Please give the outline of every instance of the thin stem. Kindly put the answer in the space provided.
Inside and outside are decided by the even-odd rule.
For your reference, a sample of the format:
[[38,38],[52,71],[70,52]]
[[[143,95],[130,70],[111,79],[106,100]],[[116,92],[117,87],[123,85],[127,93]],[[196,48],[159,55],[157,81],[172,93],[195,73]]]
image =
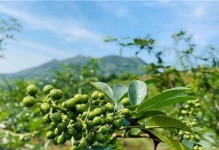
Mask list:
[[37,101],[35,102],[42,103],[44,102],[40,100],[36,100]]
[[74,144],[74,139],[72,135],[71,141],[72,147]]
[[216,96],[216,89],[212,97],[212,99],[213,99],[216,110],[219,111],[219,106],[217,102],[217,99],[215,98]]
[[126,137],[123,136],[123,134],[119,134],[115,133],[111,136],[115,139],[118,138],[150,138],[148,134],[145,134],[133,135]]
[[115,102],[114,111],[115,112],[118,104],[119,103]]
[[51,105],[51,106],[56,109],[58,109],[62,111],[62,112],[66,112],[66,109],[65,109],[54,104]]
[[89,104],[86,116],[84,120],[86,123],[89,113],[90,113],[91,101],[87,104]]
[[8,134],[14,136],[23,137],[28,136],[32,136],[38,133],[39,132],[35,131],[30,133],[17,133],[7,130],[3,130],[5,129],[0,128],[0,131],[6,134]]
[[[86,116],[84,120],[85,125],[87,120],[87,119],[90,112],[91,105],[91,101],[88,101],[88,105],[89,104]],[[86,127],[86,135],[88,135],[88,131]]]
[[122,128],[121,129],[121,130],[134,128],[145,129],[145,127],[140,125],[135,125],[133,126],[126,126]]
[[48,95],[42,100],[44,101],[50,96]]
[[78,118],[77,119],[77,120],[83,123],[85,122],[81,119],[79,118]]
[[67,128],[75,126],[72,124],[70,125],[68,125]]

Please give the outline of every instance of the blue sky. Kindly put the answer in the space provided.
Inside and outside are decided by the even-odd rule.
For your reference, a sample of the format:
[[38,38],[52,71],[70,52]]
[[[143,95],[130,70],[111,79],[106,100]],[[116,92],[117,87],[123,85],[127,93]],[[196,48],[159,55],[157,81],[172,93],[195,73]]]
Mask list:
[[[112,36],[117,38],[126,36],[137,37],[143,37],[149,34],[159,42],[160,46],[166,46],[171,45],[171,41],[170,36],[182,29],[187,31],[192,34],[195,42],[202,46],[211,44],[218,48],[219,32],[219,2],[215,1],[208,2],[194,1],[181,1],[175,2],[158,0],[160,1],[71,1],[57,1],[53,2],[49,1],[19,2],[14,1],[4,2],[0,2],[0,18],[4,19],[9,17],[13,17],[17,19],[23,27],[22,31],[16,35],[17,41],[7,42],[6,50],[1,52],[5,57],[0,60],[0,73],[12,73],[39,65],[54,59],[60,60],[79,55],[98,57],[109,55],[119,55],[119,46],[103,42],[104,37]],[[134,51],[128,50],[124,52],[124,56],[134,56]],[[151,59],[144,53],[140,54],[143,59]]]

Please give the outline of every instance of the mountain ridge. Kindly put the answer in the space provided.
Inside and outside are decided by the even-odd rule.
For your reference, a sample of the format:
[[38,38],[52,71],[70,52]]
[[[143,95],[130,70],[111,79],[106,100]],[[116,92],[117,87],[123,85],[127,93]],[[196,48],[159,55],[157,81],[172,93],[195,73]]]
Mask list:
[[41,78],[48,75],[49,74],[52,76],[55,72],[56,71],[61,70],[62,66],[62,64],[66,64],[72,66],[77,65],[81,66],[86,65],[91,59],[100,60],[100,70],[101,74],[108,75],[111,73],[117,74],[118,75],[123,73],[126,72],[134,73],[139,75],[144,73],[144,71],[143,70],[139,70],[139,68],[143,69],[146,64],[143,60],[138,57],[122,57],[115,55],[110,55],[98,58],[95,58],[81,55],[77,55],[77,56],[70,58],[62,60],[53,59],[41,65],[27,69],[15,73],[7,74],[0,74],[0,80],[5,79],[28,79]]

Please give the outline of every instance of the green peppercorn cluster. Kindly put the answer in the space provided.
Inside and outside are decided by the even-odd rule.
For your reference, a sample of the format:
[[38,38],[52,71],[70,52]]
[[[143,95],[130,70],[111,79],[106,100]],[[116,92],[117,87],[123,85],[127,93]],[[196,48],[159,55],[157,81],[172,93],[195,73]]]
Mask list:
[[34,85],[32,84],[28,86],[26,90],[28,95],[29,96],[24,97],[22,102],[23,104],[23,106],[28,107],[30,107],[34,105],[37,101],[35,98],[38,91],[37,87]]
[[[179,114],[179,120],[180,120],[184,123],[189,127],[192,129],[198,124],[198,116],[199,108],[201,104],[199,99],[195,100],[193,100],[187,101],[188,102],[182,104]],[[192,150],[203,150],[203,148],[202,146],[198,144],[200,140],[200,135],[199,137],[198,133],[194,133],[194,135],[188,132],[180,130],[177,135],[181,137],[183,139],[187,140],[192,141],[193,145],[193,146]]]
[[27,92],[28,96],[23,99],[23,105],[26,107],[31,107],[36,103],[40,103],[40,110],[43,115],[43,119],[44,123],[48,125],[46,136],[47,138],[52,140],[54,145],[60,144],[64,144],[68,140],[72,140],[72,144],[71,150],[79,150],[84,149],[88,147],[95,146],[102,146],[107,143],[108,139],[112,136],[113,133],[122,127],[122,120],[125,117],[130,117],[131,112],[126,106],[130,105],[130,102],[128,98],[121,99],[121,104],[125,107],[119,111],[115,111],[116,105],[112,104],[107,101],[107,97],[102,93],[98,91],[94,91],[89,97],[87,94],[76,94],[71,98],[67,100],[62,99],[63,92],[59,89],[55,89],[52,85],[48,85],[43,88],[43,92],[45,93],[46,97],[42,100],[37,100],[36,95],[38,90],[35,85],[31,85],[27,87]]

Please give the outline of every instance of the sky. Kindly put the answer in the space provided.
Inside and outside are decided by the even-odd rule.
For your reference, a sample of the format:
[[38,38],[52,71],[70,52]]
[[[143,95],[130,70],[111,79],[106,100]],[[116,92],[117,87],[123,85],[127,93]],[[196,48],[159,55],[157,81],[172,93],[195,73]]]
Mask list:
[[[119,55],[119,51],[120,47],[112,43],[105,43],[103,38],[110,37],[121,38],[126,36],[135,37],[144,37],[149,34],[159,42],[160,46],[167,46],[171,42],[171,35],[181,30],[184,30],[192,34],[195,42],[202,46],[210,44],[218,48],[219,44],[219,1],[165,1],[163,0],[151,1],[93,1],[88,1],[4,1],[0,1],[0,19],[7,19],[10,17],[16,18],[22,27],[21,32],[15,34],[16,41],[8,41],[4,46],[5,50],[0,52],[5,57],[0,59],[0,73],[13,73],[36,66],[43,64],[53,59],[62,60],[79,55],[97,57],[101,57],[109,55]],[[134,50],[126,50],[123,54],[128,57],[135,56]],[[146,53],[142,53],[141,57],[146,60],[151,58]]]

